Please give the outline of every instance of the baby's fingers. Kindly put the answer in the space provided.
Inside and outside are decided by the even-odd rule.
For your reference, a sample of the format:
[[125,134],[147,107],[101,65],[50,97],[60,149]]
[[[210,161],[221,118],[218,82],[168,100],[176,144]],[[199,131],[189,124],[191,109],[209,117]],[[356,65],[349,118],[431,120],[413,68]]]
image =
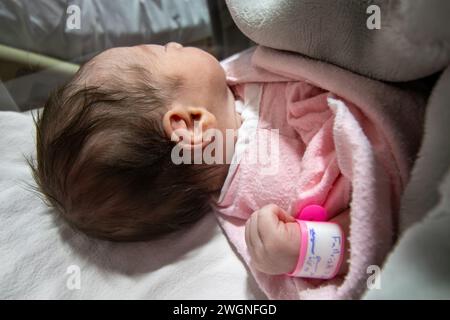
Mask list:
[[278,206],[274,205],[267,205],[261,209],[261,213],[258,219],[258,225],[260,232],[263,236],[269,235],[275,232],[277,228],[280,221],[279,216],[281,213],[278,212],[284,212]]
[[280,209],[276,211],[277,216],[279,220],[285,222],[283,223],[296,222],[296,219],[294,217],[287,213],[283,210],[279,208]]
[[258,228],[258,221],[260,217],[260,213],[257,211],[258,212],[254,212],[250,220],[250,233],[249,235],[250,237],[255,250],[261,250],[263,245],[261,237],[260,231]]

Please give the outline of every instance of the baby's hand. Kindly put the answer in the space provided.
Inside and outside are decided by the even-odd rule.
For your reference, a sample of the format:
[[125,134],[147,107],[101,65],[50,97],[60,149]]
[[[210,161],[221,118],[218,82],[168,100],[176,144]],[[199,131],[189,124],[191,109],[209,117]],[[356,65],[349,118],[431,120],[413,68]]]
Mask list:
[[290,272],[294,269],[298,258],[301,235],[296,220],[274,204],[269,204],[253,213],[246,223],[245,238],[253,265],[260,271],[269,274],[282,274]]

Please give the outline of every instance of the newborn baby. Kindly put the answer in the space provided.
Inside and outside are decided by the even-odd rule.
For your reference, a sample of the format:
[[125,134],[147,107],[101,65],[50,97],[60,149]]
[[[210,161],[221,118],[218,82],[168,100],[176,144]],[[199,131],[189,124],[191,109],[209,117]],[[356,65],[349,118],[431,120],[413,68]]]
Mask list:
[[[205,131],[215,130],[225,136],[230,129],[237,133],[242,123],[241,115],[236,109],[237,93],[232,91],[227,84],[224,70],[215,58],[204,51],[172,42],[164,46],[148,45],[110,49],[98,55],[84,65],[71,81],[53,94],[36,120],[37,134],[37,160],[32,169],[38,186],[50,205],[72,226],[93,237],[117,241],[137,241],[153,239],[189,226],[216,207],[220,210],[221,193],[230,171],[230,154],[225,152],[233,149],[238,133],[231,139],[224,139],[223,156],[217,151],[214,163],[174,163],[173,158],[174,147],[178,146],[183,154],[192,154],[197,150],[206,150],[215,140],[205,137]],[[256,269],[269,274],[285,274],[294,271],[302,245],[302,235],[292,211],[272,203],[260,203],[248,219],[245,236],[249,252]],[[344,234],[348,233],[349,218],[347,207],[340,212],[334,212],[332,220],[342,227]],[[348,264],[343,263],[339,272],[344,273]]]

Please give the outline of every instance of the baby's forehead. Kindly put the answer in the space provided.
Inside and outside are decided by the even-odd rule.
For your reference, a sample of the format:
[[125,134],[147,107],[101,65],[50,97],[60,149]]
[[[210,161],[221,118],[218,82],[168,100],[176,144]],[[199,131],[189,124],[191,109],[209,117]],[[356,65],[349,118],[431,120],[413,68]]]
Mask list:
[[106,71],[111,70],[112,67],[126,67],[135,62],[133,49],[129,48],[125,48],[119,47],[121,48],[113,48],[102,52],[93,58],[87,63],[91,70],[96,70],[97,71],[101,70]]
[[100,64],[108,64],[115,63],[116,65],[143,64],[152,62],[158,59],[158,55],[154,54],[150,49],[146,51],[142,50],[142,46],[134,46],[132,47],[117,47],[106,50],[99,54],[91,60],[95,63]]
[[106,50],[96,56],[84,65],[82,75],[80,80],[84,81],[90,85],[95,85],[99,83],[105,83],[112,77],[132,77],[132,75],[124,71],[134,68],[144,67],[141,55],[140,57],[139,52],[132,47],[119,47]]
[[92,59],[95,61],[104,61],[113,59],[122,59],[128,55],[133,54],[135,50],[131,47],[114,47],[116,48],[111,48],[104,51],[99,54]]

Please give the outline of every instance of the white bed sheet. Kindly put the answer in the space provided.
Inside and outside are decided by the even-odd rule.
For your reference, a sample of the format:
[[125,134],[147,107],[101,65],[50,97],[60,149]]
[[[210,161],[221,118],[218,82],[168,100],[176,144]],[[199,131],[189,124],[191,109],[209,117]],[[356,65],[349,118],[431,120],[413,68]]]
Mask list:
[[[54,215],[31,189],[33,181],[24,157],[34,153],[34,129],[30,113],[0,112],[0,295],[0,299],[246,299],[265,298],[225,238],[212,213],[206,216],[190,230],[175,234],[164,240],[141,243],[113,243],[91,239],[74,231]],[[77,271],[79,267],[81,288],[77,289]]]

